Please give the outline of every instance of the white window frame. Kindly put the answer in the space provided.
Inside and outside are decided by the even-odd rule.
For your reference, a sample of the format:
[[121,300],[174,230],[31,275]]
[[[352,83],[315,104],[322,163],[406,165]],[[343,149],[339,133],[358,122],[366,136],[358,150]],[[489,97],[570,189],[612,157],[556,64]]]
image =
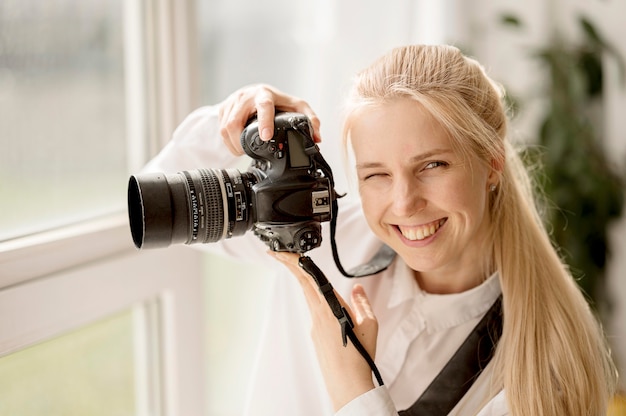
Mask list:
[[[132,309],[135,320],[135,359],[138,377],[136,414],[160,416],[202,414],[204,410],[203,319],[201,274],[203,261],[200,253],[183,246],[161,251],[139,252],[133,247],[126,213],[122,212],[93,220],[0,243],[0,356],[4,356],[95,322],[123,310]],[[127,123],[129,172],[135,171],[168,140],[175,127],[195,105],[195,22],[193,0],[124,0]]]

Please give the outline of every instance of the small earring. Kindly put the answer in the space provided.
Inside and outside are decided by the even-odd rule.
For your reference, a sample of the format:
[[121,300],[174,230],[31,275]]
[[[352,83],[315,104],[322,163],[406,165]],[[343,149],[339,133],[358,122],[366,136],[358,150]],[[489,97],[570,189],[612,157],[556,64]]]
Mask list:
[[495,192],[495,191],[497,188],[496,184],[491,184],[489,188],[491,192]]

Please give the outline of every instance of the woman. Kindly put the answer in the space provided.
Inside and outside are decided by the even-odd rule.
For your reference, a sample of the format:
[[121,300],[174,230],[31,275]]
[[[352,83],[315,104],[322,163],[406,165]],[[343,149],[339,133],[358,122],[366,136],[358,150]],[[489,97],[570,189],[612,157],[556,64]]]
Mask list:
[[[603,415],[615,382],[615,373],[601,330],[567,269],[552,246],[535,207],[528,176],[506,137],[507,122],[501,90],[489,79],[478,63],[449,46],[409,46],[392,50],[358,75],[347,106],[344,139],[352,146],[364,216],[375,235],[399,254],[389,271],[355,286],[350,293],[356,334],[380,368],[387,385],[375,388],[369,366],[351,345],[344,349],[336,320],[310,277],[298,267],[296,255],[273,254],[297,276],[311,313],[315,351],[334,411],[341,415],[384,415],[410,407],[435,377],[501,293],[502,299],[502,333],[491,361],[450,414],[467,415]],[[319,122],[307,104],[265,85],[241,90],[220,104],[221,133],[232,152],[240,155],[239,135],[248,116],[258,111],[263,139],[271,137],[274,108],[303,112],[313,119],[318,140]],[[347,221],[337,235],[350,229]],[[333,270],[321,267],[330,275]]]

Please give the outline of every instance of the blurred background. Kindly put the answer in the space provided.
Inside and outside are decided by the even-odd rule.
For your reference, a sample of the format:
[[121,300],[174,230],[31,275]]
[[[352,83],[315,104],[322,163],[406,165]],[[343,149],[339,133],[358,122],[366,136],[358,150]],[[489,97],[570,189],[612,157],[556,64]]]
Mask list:
[[[142,256],[134,251],[125,219],[126,180],[165,144],[184,116],[198,106],[219,102],[238,87],[255,82],[268,83],[308,101],[322,119],[323,153],[334,167],[343,164],[339,148],[340,108],[353,74],[392,47],[410,43],[451,43],[482,62],[491,76],[506,87],[513,118],[511,137],[516,143],[529,145],[528,161],[543,166],[536,176],[550,201],[544,215],[556,241],[605,326],[622,374],[626,369],[626,225],[623,210],[626,175],[626,31],[626,3],[616,0],[529,0],[522,3],[510,0],[391,0],[366,3],[356,0],[287,1],[211,0],[0,0],[0,415],[148,415],[175,414],[238,415],[254,357],[249,353],[259,334],[272,273],[183,248]],[[354,193],[341,168],[335,169],[339,188]]]

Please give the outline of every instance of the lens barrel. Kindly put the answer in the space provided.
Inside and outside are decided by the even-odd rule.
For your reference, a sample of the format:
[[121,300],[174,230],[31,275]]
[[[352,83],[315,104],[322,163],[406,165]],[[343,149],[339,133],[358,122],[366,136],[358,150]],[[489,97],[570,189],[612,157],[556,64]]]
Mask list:
[[251,195],[251,188],[258,180],[251,172],[242,173],[237,170],[211,169],[190,170],[171,175],[160,173],[150,173],[130,176],[128,188],[128,206],[130,226],[134,243],[137,248],[149,248],[166,247],[172,244],[182,243],[187,244],[216,242],[222,239],[243,234],[252,228],[255,218]]

